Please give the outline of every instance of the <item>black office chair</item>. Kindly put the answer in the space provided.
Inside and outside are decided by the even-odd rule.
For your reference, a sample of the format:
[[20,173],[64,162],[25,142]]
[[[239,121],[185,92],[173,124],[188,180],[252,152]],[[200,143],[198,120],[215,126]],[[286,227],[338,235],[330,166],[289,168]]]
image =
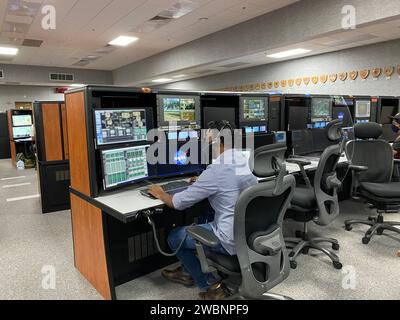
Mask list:
[[320,159],[314,180],[314,188],[308,177],[304,167],[312,163],[302,159],[288,159],[287,162],[296,164],[300,167],[306,186],[297,186],[294,195],[291,206],[286,215],[287,218],[304,224],[303,231],[296,231],[296,238],[285,238],[287,247],[293,249],[289,254],[292,269],[297,269],[297,258],[300,253],[308,254],[309,249],[314,249],[322,252],[328,256],[332,261],[335,269],[342,269],[342,265],[339,260],[339,257],[332,251],[321,246],[321,243],[328,243],[332,244],[332,249],[336,251],[341,247],[336,239],[324,238],[310,238],[308,232],[308,223],[312,221],[318,225],[322,226],[326,226],[333,222],[339,215],[339,204],[337,192],[341,185],[341,181],[337,178],[336,169],[344,148],[343,144],[339,143],[341,136],[341,128],[342,124],[339,120],[335,120],[327,126],[326,131],[329,140],[338,143],[325,149]]
[[204,250],[203,245],[214,247],[219,244],[219,239],[211,232],[197,226],[192,227],[188,229],[188,234],[196,240],[196,248],[201,264],[204,273],[217,273],[223,278],[226,285],[232,293],[231,299],[275,299],[284,300],[289,298],[279,295],[267,293],[273,288],[287,278],[290,270],[289,261],[282,231],[283,218],[292,198],[295,187],[295,180],[293,176],[286,174],[286,167],[284,163],[284,155],[286,151],[286,144],[276,144],[257,149],[254,153],[254,174],[259,177],[269,179],[249,188],[242,193],[236,205],[235,214],[234,233],[237,256],[229,256]]
[[365,123],[355,125],[355,137],[359,140],[350,141],[346,146],[346,152],[351,158],[351,164],[350,168],[353,173],[353,194],[359,194],[370,202],[377,209],[378,217],[371,218],[367,221],[359,220],[350,220],[345,222],[345,227],[347,231],[351,231],[354,224],[363,224],[371,227],[362,239],[363,244],[368,244],[375,234],[382,235],[385,230],[392,231],[396,233],[400,233],[400,229],[395,226],[400,226],[400,222],[385,222],[383,214],[399,212],[400,204],[400,182],[392,182],[394,166],[393,151],[389,143],[378,139],[382,134],[382,127],[376,123]]

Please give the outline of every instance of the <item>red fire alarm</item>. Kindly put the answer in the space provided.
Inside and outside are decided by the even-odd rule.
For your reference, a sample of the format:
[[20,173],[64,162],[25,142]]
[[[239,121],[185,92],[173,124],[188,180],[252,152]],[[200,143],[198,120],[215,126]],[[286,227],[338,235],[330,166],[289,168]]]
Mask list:
[[62,94],[63,94],[68,90],[70,89],[66,87],[62,87],[64,88],[57,88],[55,89],[55,93]]

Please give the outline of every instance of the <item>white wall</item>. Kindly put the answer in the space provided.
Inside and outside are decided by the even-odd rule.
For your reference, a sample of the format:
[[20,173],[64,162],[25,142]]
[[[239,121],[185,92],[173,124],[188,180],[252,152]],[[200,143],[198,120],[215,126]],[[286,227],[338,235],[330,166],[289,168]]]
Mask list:
[[3,112],[7,110],[15,108],[15,102],[33,102],[38,100],[55,101],[64,101],[64,94],[55,94],[55,89],[51,87],[27,86],[18,86],[0,85],[0,112]]
[[[309,57],[284,62],[265,65],[196,79],[164,85],[161,88],[168,89],[199,90],[212,90],[249,84],[293,79],[299,77],[346,72],[365,69],[382,68],[386,66],[400,66],[400,40],[386,42]],[[382,75],[378,80],[374,81],[371,75],[366,81],[362,81],[360,77],[355,81],[348,80],[344,82],[338,81],[334,84],[329,81],[323,85],[315,85],[311,83],[307,86],[303,84],[299,87],[274,89],[271,91],[280,91],[284,93],[348,95],[355,95],[400,96],[400,78],[396,71],[389,81]]]

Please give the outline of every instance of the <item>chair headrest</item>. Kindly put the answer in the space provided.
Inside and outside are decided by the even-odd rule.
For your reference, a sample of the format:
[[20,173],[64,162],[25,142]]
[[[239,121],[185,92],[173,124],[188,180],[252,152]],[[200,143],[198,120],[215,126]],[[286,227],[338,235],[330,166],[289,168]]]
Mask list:
[[285,143],[281,143],[279,144],[275,144],[264,146],[253,151],[250,160],[250,168],[252,168],[254,175],[261,178],[273,177],[279,174],[281,168],[278,166],[285,161],[285,154],[287,150],[287,147]]
[[370,139],[378,139],[381,135],[382,137],[383,131],[382,126],[377,123],[371,122],[369,123],[361,123],[357,124],[354,126],[355,138],[357,139],[361,139],[365,140]]
[[337,119],[332,121],[327,125],[326,129],[326,133],[329,140],[333,142],[336,142],[340,140],[342,136],[341,129],[343,126],[343,122]]

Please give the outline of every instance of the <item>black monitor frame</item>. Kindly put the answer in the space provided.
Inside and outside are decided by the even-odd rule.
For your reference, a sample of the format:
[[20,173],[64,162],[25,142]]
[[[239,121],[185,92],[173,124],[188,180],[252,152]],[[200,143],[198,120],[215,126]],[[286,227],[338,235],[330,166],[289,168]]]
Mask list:
[[177,94],[161,93],[157,95],[157,111],[158,127],[161,129],[169,129],[171,126],[170,122],[165,120],[164,113],[164,107],[163,100],[167,98],[191,99],[194,99],[195,103],[195,121],[177,121],[177,128],[187,127],[188,128],[199,129],[201,125],[201,114],[200,99],[200,94],[196,94],[185,93]]

